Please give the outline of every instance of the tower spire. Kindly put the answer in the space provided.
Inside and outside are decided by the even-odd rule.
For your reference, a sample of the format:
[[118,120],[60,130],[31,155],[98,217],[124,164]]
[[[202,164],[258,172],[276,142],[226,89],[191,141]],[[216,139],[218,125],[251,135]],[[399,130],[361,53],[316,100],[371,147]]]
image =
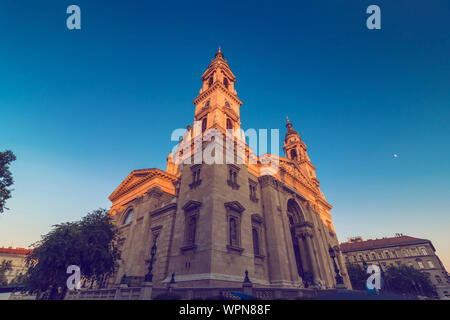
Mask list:
[[224,56],[222,52],[221,51],[221,47],[220,45],[217,54],[216,52],[215,58],[218,59],[224,59]]

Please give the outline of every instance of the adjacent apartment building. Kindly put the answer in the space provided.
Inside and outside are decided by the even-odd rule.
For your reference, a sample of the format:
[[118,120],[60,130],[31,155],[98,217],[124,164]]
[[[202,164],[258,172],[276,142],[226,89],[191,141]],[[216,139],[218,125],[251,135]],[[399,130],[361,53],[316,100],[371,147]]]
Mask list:
[[345,258],[346,263],[358,263],[362,264],[364,260],[369,264],[379,264],[383,269],[395,265],[408,265],[423,271],[429,278],[435,287],[438,294],[441,298],[450,297],[450,278],[441,261],[435,252],[435,248],[430,240],[411,237],[400,234],[396,234],[396,236],[388,238],[363,240],[362,237],[349,238],[347,243],[340,243],[340,248]]
[[26,273],[25,261],[26,255],[32,250],[21,248],[14,248],[10,247],[6,248],[1,246],[0,251],[0,266],[3,261],[11,261],[11,265],[12,269],[6,272],[5,277],[6,275],[6,280],[8,284],[18,276]]

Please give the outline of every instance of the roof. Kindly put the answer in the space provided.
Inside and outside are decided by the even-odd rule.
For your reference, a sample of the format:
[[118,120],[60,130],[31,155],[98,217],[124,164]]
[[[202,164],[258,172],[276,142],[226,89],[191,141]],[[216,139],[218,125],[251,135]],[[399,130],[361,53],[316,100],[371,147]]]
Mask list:
[[130,173],[125,179],[115,190],[108,198],[112,201],[130,190],[156,176],[175,182],[179,178],[165,171],[155,168],[145,169],[135,170]]
[[398,236],[396,237],[385,238],[379,239],[371,239],[364,241],[354,242],[348,243],[350,242],[342,243],[340,245],[340,249],[344,252],[364,250],[371,249],[404,245],[424,243],[430,243],[434,250],[430,240],[417,238],[408,236]]
[[6,248],[5,247],[1,247],[0,249],[0,253],[10,254],[21,255],[22,255],[24,256],[33,251],[31,249],[19,248],[14,248],[10,247]]

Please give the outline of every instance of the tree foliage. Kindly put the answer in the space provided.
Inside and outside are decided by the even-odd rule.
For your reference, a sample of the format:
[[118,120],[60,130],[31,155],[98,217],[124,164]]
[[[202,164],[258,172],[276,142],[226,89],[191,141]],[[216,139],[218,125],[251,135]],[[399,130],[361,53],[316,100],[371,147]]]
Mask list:
[[0,266],[0,285],[3,286],[8,284],[7,278],[6,277],[6,273],[11,270],[12,270],[12,261],[8,260],[3,260]]
[[0,213],[5,212],[3,211],[9,209],[5,207],[7,199],[11,198],[11,191],[12,191],[9,187],[14,183],[12,175],[9,169],[11,162],[15,161],[16,157],[12,151],[6,151],[4,152],[0,152]]
[[385,290],[399,294],[413,295],[416,296],[418,295],[432,297],[436,295],[434,287],[429,278],[422,272],[412,267],[405,265],[401,265],[397,266],[391,266],[385,271],[384,276]]
[[[63,223],[55,226],[48,234],[44,235],[40,241],[34,244],[33,252],[26,258],[27,271],[24,282],[25,290],[34,293],[38,293],[50,290],[50,299],[63,298],[67,290],[66,281],[70,275],[66,273],[68,266],[75,265],[80,266],[82,278],[91,281],[99,281],[114,272],[115,265],[120,253],[117,244],[118,232],[106,210],[101,208],[90,213],[80,221]],[[61,288],[62,292],[58,293],[58,288]]]
[[347,264],[347,270],[352,286],[353,290],[366,290],[366,283],[369,276],[361,265],[356,263],[356,264],[350,263],[352,264]]

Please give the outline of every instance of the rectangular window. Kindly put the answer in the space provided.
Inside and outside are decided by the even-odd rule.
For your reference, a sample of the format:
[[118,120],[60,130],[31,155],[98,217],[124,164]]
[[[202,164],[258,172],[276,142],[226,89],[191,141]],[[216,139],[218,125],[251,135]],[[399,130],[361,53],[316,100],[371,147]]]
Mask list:
[[189,185],[190,189],[193,189],[200,185],[201,183],[200,175],[201,171],[201,166],[200,164],[196,164],[191,167],[192,177],[192,183]]
[[257,202],[258,200],[256,191],[257,189],[257,183],[254,181],[250,179],[249,180],[249,196],[251,201]]
[[228,167],[228,177],[227,184],[233,189],[237,190],[241,187],[240,186],[237,181],[238,173],[240,169],[238,166],[231,164],[229,164]]

